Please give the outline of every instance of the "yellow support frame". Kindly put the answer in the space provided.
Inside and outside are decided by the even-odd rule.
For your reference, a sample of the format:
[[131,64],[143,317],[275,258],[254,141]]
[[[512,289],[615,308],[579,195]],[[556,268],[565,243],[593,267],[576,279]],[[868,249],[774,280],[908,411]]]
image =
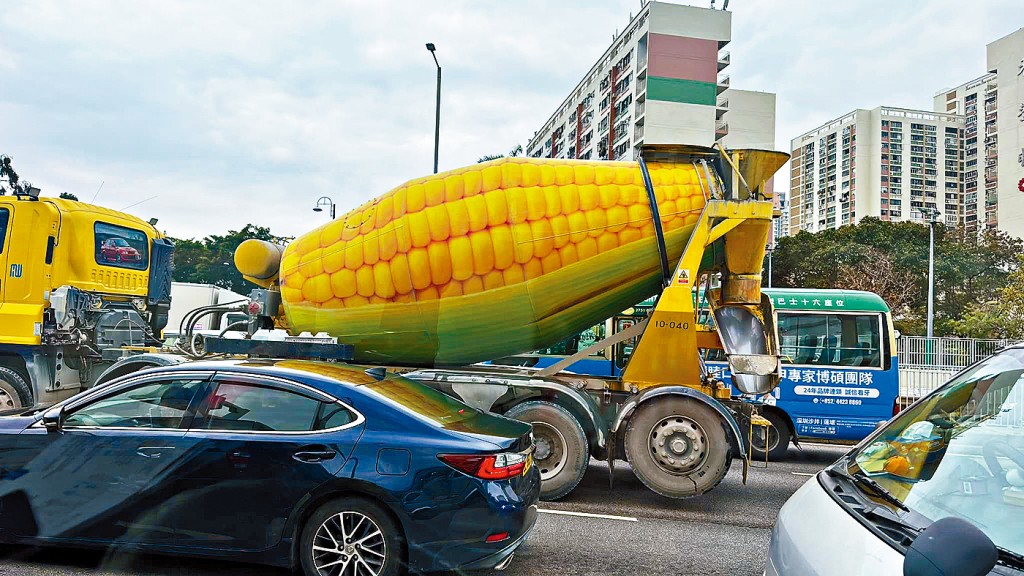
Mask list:
[[672,277],[671,285],[664,289],[652,313],[647,327],[636,346],[622,377],[624,386],[642,389],[665,385],[681,385],[702,390],[710,394],[716,393],[702,383],[699,356],[692,352],[716,340],[698,326],[693,291],[701,273],[712,271],[699,269],[707,250],[717,241],[731,235],[737,239],[740,246],[749,246],[751,251],[747,256],[759,262],[763,260],[765,245],[747,241],[746,237],[751,234],[760,235],[770,230],[774,207],[772,201],[744,201],[710,200],[704,208]]

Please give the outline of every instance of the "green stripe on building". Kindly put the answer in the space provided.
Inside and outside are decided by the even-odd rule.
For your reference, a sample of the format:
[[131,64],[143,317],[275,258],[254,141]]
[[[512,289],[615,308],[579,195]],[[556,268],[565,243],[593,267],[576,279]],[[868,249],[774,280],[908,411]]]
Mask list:
[[647,81],[647,98],[653,100],[667,101],[680,103],[706,105],[715,106],[717,99],[717,88],[714,83],[691,80],[656,77],[651,76]]

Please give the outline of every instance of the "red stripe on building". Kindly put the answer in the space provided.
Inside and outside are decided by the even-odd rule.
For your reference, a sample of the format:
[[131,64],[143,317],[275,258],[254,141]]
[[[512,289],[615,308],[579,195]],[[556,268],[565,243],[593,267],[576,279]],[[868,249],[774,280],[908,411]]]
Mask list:
[[708,40],[662,34],[650,33],[649,37],[648,52],[648,75],[666,78],[681,79],[717,83],[718,41]]

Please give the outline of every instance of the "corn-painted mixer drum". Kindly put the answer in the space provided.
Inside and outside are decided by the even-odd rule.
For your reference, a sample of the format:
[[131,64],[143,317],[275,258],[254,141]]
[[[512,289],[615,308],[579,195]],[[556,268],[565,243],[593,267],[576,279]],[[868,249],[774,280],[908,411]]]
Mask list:
[[[291,331],[327,332],[354,347],[357,362],[430,366],[472,363],[546,347],[660,291],[661,270],[652,214],[638,163],[506,158],[411,181],[296,239],[286,248],[279,268],[283,306]],[[693,164],[648,163],[670,259],[678,259],[706,201],[708,185]]]

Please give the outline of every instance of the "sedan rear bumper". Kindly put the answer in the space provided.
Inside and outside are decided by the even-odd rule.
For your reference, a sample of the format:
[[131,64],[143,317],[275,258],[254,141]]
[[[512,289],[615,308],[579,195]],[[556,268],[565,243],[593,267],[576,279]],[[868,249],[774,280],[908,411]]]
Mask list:
[[526,541],[535,526],[537,514],[537,506],[531,506],[528,511],[529,523],[525,526],[521,535],[511,543],[499,551],[492,554],[481,559],[462,566],[461,568],[467,570],[489,570],[498,567],[504,569],[508,564],[516,550]]

